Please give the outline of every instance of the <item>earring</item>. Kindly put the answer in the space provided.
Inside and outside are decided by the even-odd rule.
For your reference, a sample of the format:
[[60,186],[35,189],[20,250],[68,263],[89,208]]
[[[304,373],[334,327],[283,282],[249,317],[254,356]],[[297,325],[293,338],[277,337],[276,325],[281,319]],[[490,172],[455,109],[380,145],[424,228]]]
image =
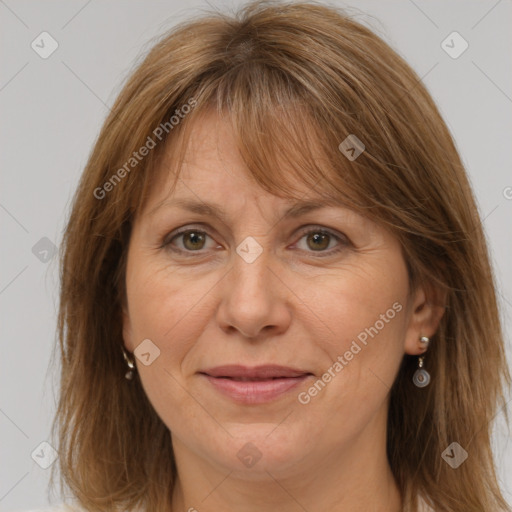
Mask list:
[[132,380],[134,376],[135,370],[134,372],[135,367],[134,360],[130,358],[124,348],[123,346],[122,348],[122,352],[126,363],[129,368],[130,369],[126,372],[125,377],[128,380]]
[[429,337],[423,336],[421,337],[420,338],[420,342],[423,346],[426,350],[427,349],[430,341]]
[[[418,387],[422,388],[427,386],[430,382],[430,375],[424,368],[424,356],[419,356],[418,361],[418,368],[415,372],[413,376],[413,383]],[[423,336],[420,338],[420,342],[426,350],[430,341],[428,337]]]

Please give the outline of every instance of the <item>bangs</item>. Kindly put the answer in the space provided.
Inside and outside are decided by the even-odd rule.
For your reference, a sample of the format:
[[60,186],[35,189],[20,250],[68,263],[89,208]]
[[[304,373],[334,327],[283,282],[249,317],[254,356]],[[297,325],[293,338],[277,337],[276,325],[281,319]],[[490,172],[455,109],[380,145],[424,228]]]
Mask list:
[[[355,175],[362,173],[362,165],[345,157],[338,147],[341,141],[351,133],[342,123],[341,115],[337,120],[313,101],[308,92],[277,69],[261,64],[252,64],[238,68],[216,80],[211,80],[197,89],[187,91],[166,114],[166,118],[192,96],[199,103],[194,109],[164,142],[150,172],[146,173],[143,189],[143,201],[140,206],[143,210],[152,189],[158,187],[171,176],[168,193],[172,194],[180,177],[182,167],[194,136],[194,129],[207,114],[214,114],[230,123],[240,155],[247,169],[249,177],[264,190],[278,197],[298,200],[310,198],[324,199],[331,204],[352,209],[367,216],[370,197],[358,183]],[[347,134],[340,138],[339,133]]]

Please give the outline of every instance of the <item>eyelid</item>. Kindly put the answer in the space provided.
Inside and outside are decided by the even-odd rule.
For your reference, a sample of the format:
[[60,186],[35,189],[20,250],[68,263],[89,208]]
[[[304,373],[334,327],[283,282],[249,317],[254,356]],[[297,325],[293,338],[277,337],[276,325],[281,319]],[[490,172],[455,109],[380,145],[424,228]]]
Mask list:
[[336,238],[340,239],[343,237],[347,238],[343,233],[339,233],[329,228],[319,225],[311,224],[299,229],[299,233],[302,235],[307,234],[311,232],[320,232],[328,234]]

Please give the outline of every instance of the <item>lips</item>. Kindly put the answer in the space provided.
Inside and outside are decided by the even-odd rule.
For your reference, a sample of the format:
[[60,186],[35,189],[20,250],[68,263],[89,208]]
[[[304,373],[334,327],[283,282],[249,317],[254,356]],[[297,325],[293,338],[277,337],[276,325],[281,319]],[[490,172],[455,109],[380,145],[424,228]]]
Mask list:
[[298,377],[311,373],[309,372],[284,366],[274,365],[267,365],[255,367],[247,367],[239,365],[226,365],[205,370],[202,372],[212,377],[221,377],[230,378],[236,380],[264,380],[280,378],[289,378]]
[[214,389],[238,403],[251,404],[260,404],[274,400],[290,391],[313,374],[300,369],[275,365],[267,365],[255,367],[249,367],[237,365],[225,365],[198,372],[208,380]]

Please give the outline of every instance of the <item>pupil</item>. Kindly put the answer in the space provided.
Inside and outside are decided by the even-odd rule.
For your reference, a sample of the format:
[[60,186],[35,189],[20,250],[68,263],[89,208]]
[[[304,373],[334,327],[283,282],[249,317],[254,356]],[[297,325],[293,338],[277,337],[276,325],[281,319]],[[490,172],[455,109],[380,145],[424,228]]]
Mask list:
[[321,244],[322,245],[317,245],[316,248],[314,246],[313,249],[316,250],[319,248],[321,249],[325,249],[328,245],[328,239],[329,235],[320,233],[316,233],[312,235],[310,235],[309,239],[314,241],[316,243],[320,242]]
[[194,232],[191,232],[187,233],[184,239],[185,241],[185,245],[187,245],[187,241],[191,240],[192,248],[197,248],[197,244],[199,241],[199,245],[203,240],[204,242],[204,238],[201,234]]

